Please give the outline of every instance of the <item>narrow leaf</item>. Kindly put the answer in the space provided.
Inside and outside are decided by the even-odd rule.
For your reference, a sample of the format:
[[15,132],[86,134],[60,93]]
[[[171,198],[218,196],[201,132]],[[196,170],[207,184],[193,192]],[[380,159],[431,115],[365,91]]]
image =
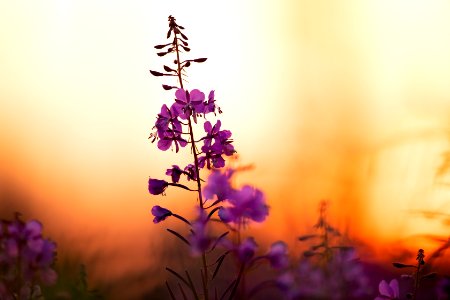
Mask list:
[[431,272],[433,273],[429,273],[421,277],[421,281],[423,279],[431,279],[435,278],[437,274],[436,272]]
[[224,299],[224,298],[226,295],[231,289],[235,284],[236,283],[236,279],[234,279],[226,289],[223,293],[220,299],[220,300]]
[[393,265],[394,267],[399,268],[406,268],[410,267],[415,268],[417,267],[413,265],[408,265],[401,263],[394,262]]
[[313,234],[309,235],[305,235],[298,237],[298,240],[301,241],[305,241],[310,239],[313,238],[317,237],[319,235]]
[[227,235],[228,235],[229,231],[227,231],[217,238],[210,251],[210,252],[213,251],[220,241]]
[[190,287],[193,293],[195,299],[199,299],[198,295],[192,280],[188,272],[189,271],[185,271],[185,272],[190,284]]
[[199,63],[205,62],[207,59],[208,58],[197,58],[199,59],[195,59],[192,61]]
[[162,87],[166,90],[170,90],[176,88],[178,87],[176,87],[163,84]]
[[215,212],[219,210],[221,207],[222,209],[221,205],[220,207],[215,207],[213,210],[212,209],[208,215],[207,219],[209,220]]
[[165,71],[170,72],[175,72],[177,71],[165,65],[164,66]]
[[213,273],[212,278],[213,279],[215,278],[218,273],[218,271],[219,271],[222,264],[225,258],[228,254],[231,251],[227,251],[226,253],[219,257],[216,261],[217,265]]
[[187,36],[185,35],[181,32],[179,32],[181,35],[183,39],[188,40]]
[[162,49],[167,46],[171,44],[172,43],[167,43],[169,44],[159,45],[154,46],[155,49]]
[[174,235],[184,242],[188,245],[190,246],[190,244],[188,240],[181,235],[175,231],[167,228],[166,230]]
[[179,279],[189,287],[191,286],[189,284],[188,281],[185,280],[187,279],[185,279],[178,273],[172,269],[168,267],[166,267],[166,270],[171,273]]
[[164,74],[156,71],[149,70],[152,75],[155,76],[164,76]]
[[182,294],[184,300],[187,300],[187,297],[184,291],[184,290],[180,284],[179,282],[178,284],[179,288]]
[[176,300],[176,299],[172,290],[169,285],[167,281],[166,282],[166,286],[168,290],[172,300]]

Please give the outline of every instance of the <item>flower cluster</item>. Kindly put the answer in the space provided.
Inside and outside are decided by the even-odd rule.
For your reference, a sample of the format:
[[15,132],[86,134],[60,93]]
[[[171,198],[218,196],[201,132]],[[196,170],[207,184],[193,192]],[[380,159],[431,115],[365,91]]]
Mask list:
[[242,224],[249,220],[257,222],[263,222],[269,214],[269,207],[266,203],[264,195],[260,190],[248,185],[243,186],[241,189],[234,189],[231,185],[230,181],[231,177],[234,173],[231,171],[222,172],[218,170],[214,170],[208,178],[208,180],[203,192],[206,199],[210,200],[215,198],[219,201],[224,201],[230,205],[220,208],[218,214],[221,220],[226,223]]
[[42,224],[38,221],[34,220],[24,223],[17,214],[15,220],[11,221],[1,220],[0,235],[0,299],[34,299],[40,296],[40,289],[39,284],[50,285],[56,283],[57,275],[52,267],[56,253],[56,243],[42,237]]

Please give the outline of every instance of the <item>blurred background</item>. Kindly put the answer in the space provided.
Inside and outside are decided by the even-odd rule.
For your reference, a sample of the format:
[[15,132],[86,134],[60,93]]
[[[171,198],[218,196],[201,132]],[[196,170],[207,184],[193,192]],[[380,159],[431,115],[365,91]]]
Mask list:
[[223,127],[231,130],[240,159],[232,164],[255,166],[252,170],[239,175],[237,183],[250,183],[263,189],[271,206],[271,214],[267,222],[254,228],[252,234],[265,233],[260,239],[262,246],[282,238],[296,248],[296,236],[309,232],[316,221],[318,203],[325,198],[330,202],[329,216],[333,223],[366,249],[359,255],[368,260],[390,259],[399,253],[399,247],[415,253],[420,246],[431,253],[449,237],[450,220],[450,2],[417,0],[332,1],[328,0],[230,1],[217,2],[205,1],[60,1],[1,1],[0,9],[0,218],[12,218],[14,211],[21,211],[26,219],[38,219],[43,222],[46,234],[58,243],[59,257],[69,253],[85,264],[91,279],[101,279],[111,290],[120,289],[119,281],[131,288],[133,284],[150,286],[166,276],[162,267],[172,259],[168,251],[173,239],[166,239],[165,226],[154,226],[149,211],[153,205],[160,204],[187,215],[191,214],[192,195],[170,189],[165,197],[151,197],[147,191],[147,177],[162,178],[169,165],[187,163],[190,153],[161,152],[147,139],[162,104],[171,102],[174,96],[161,88],[161,83],[171,83],[151,76],[147,70],[162,70],[163,61],[155,53],[154,45],[166,43],[167,16],[172,15],[185,27],[192,51],[185,58],[207,57],[209,61],[189,68],[187,89],[216,90],[216,99],[224,112],[221,116]]

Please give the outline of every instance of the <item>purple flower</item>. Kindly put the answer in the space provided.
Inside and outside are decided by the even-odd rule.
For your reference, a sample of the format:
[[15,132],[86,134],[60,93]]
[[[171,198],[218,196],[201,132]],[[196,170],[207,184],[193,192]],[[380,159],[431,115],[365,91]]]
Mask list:
[[151,212],[154,217],[153,221],[155,224],[160,222],[164,220],[168,217],[172,215],[172,212],[169,210],[160,206],[156,205],[155,207],[154,205],[151,211]]
[[168,169],[167,168],[166,175],[171,176],[173,184],[174,183],[178,183],[181,175],[183,172],[184,171],[180,169],[178,165],[172,165],[172,168]]
[[150,178],[148,182],[148,189],[150,193],[150,194],[157,195],[164,193],[165,190],[169,185],[170,184],[166,181],[165,180],[153,179]]
[[176,98],[175,102],[173,106],[176,113],[181,119],[188,119],[191,115],[194,117],[194,121],[196,121],[196,113],[202,113],[203,102],[205,98],[205,94],[197,89],[195,89],[190,92],[186,91],[182,89],[178,89],[175,94]]
[[250,238],[245,239],[241,244],[237,246],[236,251],[238,259],[243,263],[249,262],[254,256],[257,248],[257,245],[253,237],[248,237]]
[[265,201],[264,195],[261,191],[250,186],[246,185],[241,190],[232,192],[229,197],[228,202],[233,206],[225,207],[221,208],[218,213],[221,220],[227,223],[231,222],[238,223],[244,218],[252,220],[256,222],[263,222],[268,215],[269,208]]
[[175,144],[176,152],[180,151],[179,150],[179,146],[184,147],[187,145],[187,141],[183,138],[181,136],[180,132],[176,132],[178,131],[171,129],[167,129],[169,130],[165,131],[164,136],[160,138],[157,145],[160,150],[165,151],[171,148],[173,142]]
[[192,164],[190,164],[184,168],[184,172],[186,172],[188,174],[187,179],[189,181],[191,180],[196,181],[197,179],[196,169],[194,165]]
[[159,138],[158,144],[158,148],[163,151],[168,150],[174,142],[176,148],[176,152],[180,151],[179,150],[179,146],[184,147],[187,145],[187,141],[181,136],[182,132],[182,126],[181,122],[177,118],[175,108],[172,106],[170,110],[166,105],[162,105],[161,112],[158,116],[155,126],[157,130],[157,134]]
[[221,168],[225,166],[225,161],[222,157],[223,149],[221,145],[217,143],[216,143],[212,146],[208,146],[204,145],[202,148],[202,151],[204,155],[199,157],[198,162],[200,168],[204,168],[206,164],[207,169],[211,169],[211,165],[215,168]]
[[215,93],[214,95],[214,90],[211,90],[208,97],[208,101],[204,103],[204,109],[203,113],[206,114],[211,112],[215,112],[216,106],[215,104],[216,100],[214,99]]
[[396,279],[392,279],[389,284],[384,280],[382,280],[379,284],[379,290],[380,296],[376,297],[375,300],[392,299],[399,299],[399,284],[397,280]]
[[276,269],[279,269],[287,267],[289,263],[287,245],[283,241],[280,241],[273,243],[270,248],[269,252],[266,256],[266,257],[269,261],[271,266]]
[[203,194],[206,200],[214,199],[214,195],[218,197],[216,198],[220,201],[227,199],[229,195],[232,190],[230,183],[230,178],[233,172],[227,172],[213,171],[209,176],[206,185],[203,190]]
[[[12,221],[0,220],[0,279],[0,298],[10,299],[8,295],[11,293],[18,295],[25,295],[31,286],[39,288],[39,284],[54,284],[57,278],[57,274],[52,268],[56,251],[56,244],[53,242],[42,237],[42,224],[35,220],[24,223],[17,214],[16,219]],[[18,281],[22,285],[16,285]]]

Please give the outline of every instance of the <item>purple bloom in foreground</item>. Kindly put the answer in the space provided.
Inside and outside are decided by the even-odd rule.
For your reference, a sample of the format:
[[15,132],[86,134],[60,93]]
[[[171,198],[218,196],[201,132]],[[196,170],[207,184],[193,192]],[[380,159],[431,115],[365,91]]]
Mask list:
[[196,113],[202,113],[203,107],[203,102],[205,98],[205,94],[197,89],[195,89],[190,92],[186,91],[182,89],[178,89],[175,94],[176,98],[175,102],[173,106],[176,113],[181,119],[188,119],[191,115],[194,116],[194,122],[196,119]]
[[279,269],[287,267],[289,263],[288,254],[288,249],[286,243],[282,241],[277,241],[271,245],[269,252],[266,256],[269,261],[271,266],[276,269]]
[[153,221],[155,224],[160,222],[164,220],[168,217],[172,215],[172,212],[169,210],[160,206],[157,205],[152,208],[151,212],[154,217]]
[[250,186],[246,185],[241,190],[231,193],[228,201],[232,206],[226,207],[221,208],[219,212],[219,216],[222,221],[227,223],[231,222],[238,223],[242,218],[246,218],[252,220],[256,222],[263,222],[268,215],[269,211],[269,208],[265,201],[264,195],[261,191]]
[[375,300],[392,299],[399,299],[399,284],[397,280],[396,279],[392,279],[389,284],[384,280],[382,280],[379,284],[379,290],[380,296],[376,297]]
[[184,171],[180,169],[179,166],[175,165],[172,165],[172,168],[168,169],[167,168],[166,175],[171,176],[173,184],[174,183],[178,183],[181,175],[183,172]]
[[150,194],[157,195],[162,194],[168,186],[169,184],[167,181],[163,180],[156,179],[152,179],[150,178],[148,182],[148,189],[150,193]]
[[214,198],[214,196],[217,196],[217,199],[221,201],[227,199],[229,195],[232,190],[232,188],[229,181],[232,174],[232,172],[227,172],[213,171],[209,176],[206,185],[203,190],[203,194],[205,199],[209,200]]

